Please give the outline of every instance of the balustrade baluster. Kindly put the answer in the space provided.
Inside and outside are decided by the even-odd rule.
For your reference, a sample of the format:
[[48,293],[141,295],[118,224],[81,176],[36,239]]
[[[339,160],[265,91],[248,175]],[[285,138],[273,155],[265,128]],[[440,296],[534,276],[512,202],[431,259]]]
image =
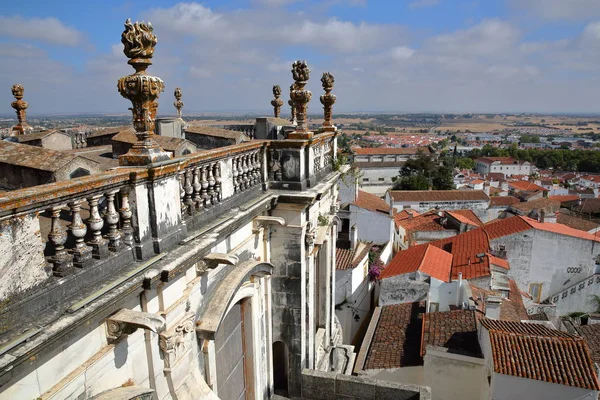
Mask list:
[[256,181],[259,185],[262,181],[262,171],[261,164],[262,156],[262,152],[261,150],[257,150],[255,154],[256,166]]
[[252,178],[253,185],[255,185],[259,183],[259,172],[258,155],[258,151],[254,151],[251,155],[251,157],[253,168],[252,172],[253,180]]
[[192,183],[193,180],[192,175],[192,168],[190,168],[185,171],[185,186],[184,184],[186,209],[189,216],[192,216],[194,213],[194,201],[192,197],[194,190]]
[[[186,210],[185,197],[185,190],[184,186],[185,182],[185,170],[179,171],[178,178],[178,179],[180,191],[180,204],[182,216],[183,216]],[[121,215],[121,218],[123,218],[123,215]]]
[[214,172],[215,180],[215,186],[216,198],[218,204],[222,201],[222,187],[221,168],[220,163],[218,160],[215,164],[215,174]]
[[249,155],[246,154],[242,155],[242,165],[243,173],[242,178],[243,176],[243,186],[244,190],[248,188],[249,187],[248,170],[249,172],[248,165],[248,156]]
[[92,257],[92,251],[90,247],[85,244],[84,239],[87,232],[87,228],[81,217],[81,204],[82,200],[76,200],[68,203],[68,205],[71,211],[72,221],[69,230],[75,239],[75,246],[72,251],[73,257],[73,264],[77,267],[82,268],[88,265]]
[[213,165],[214,164],[210,163],[206,165],[207,175],[208,190],[207,193],[207,203],[209,207],[216,203],[212,200],[214,200],[214,193],[215,195],[214,188],[215,182],[216,182],[213,176]]
[[102,196],[102,194],[90,196],[87,200],[90,208],[90,216],[87,223],[93,238],[87,243],[92,249],[93,258],[102,258],[108,255],[108,249],[107,242],[103,237],[102,239],[101,231],[104,225],[104,222],[99,213],[98,206],[99,201]]
[[[121,197],[122,201],[120,210],[119,210],[121,218],[122,224],[123,242],[127,245],[131,247],[133,244],[133,229],[131,223],[132,212],[130,207],[129,200],[129,188],[121,188]],[[180,179],[184,180],[186,178],[180,173]],[[181,186],[183,193],[185,193],[182,186]],[[183,201],[183,194],[181,197]]]
[[240,191],[239,188],[239,180],[238,178],[239,174],[237,164],[237,157],[233,157],[232,160],[232,172],[234,188],[234,193],[238,193]]
[[106,222],[108,226],[109,230],[107,236],[108,240],[108,244],[109,250],[115,252],[120,249],[122,245],[121,240],[121,235],[117,228],[117,225],[119,221],[119,215],[116,210],[115,203],[115,194],[119,192],[118,188],[117,190],[112,190],[106,193],[107,205],[107,211],[105,215]]
[[193,201],[195,205],[197,211],[199,211],[204,207],[203,200],[203,184],[202,182],[204,179],[201,174],[203,170],[201,166],[197,166],[193,168],[193,190],[194,188],[193,197]]
[[277,181],[281,181],[283,180],[282,171],[281,152],[277,151],[276,165],[275,178]]
[[209,184],[207,176],[207,165],[203,165],[201,168],[201,177],[202,193],[201,197],[205,208],[209,208],[211,204],[210,205],[210,200],[209,196],[208,191]]
[[67,233],[60,223],[60,213],[63,206],[54,206],[50,208],[51,216],[51,229],[48,238],[54,249],[54,255],[48,258],[53,265],[53,275],[55,276],[62,277],[68,274],[73,264],[70,256],[64,246],[67,240]]

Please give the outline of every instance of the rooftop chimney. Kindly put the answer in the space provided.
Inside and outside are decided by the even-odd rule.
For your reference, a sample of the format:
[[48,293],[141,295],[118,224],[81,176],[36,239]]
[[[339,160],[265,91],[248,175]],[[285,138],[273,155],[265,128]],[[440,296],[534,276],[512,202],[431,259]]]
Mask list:
[[485,316],[492,319],[500,319],[500,311],[502,302],[502,298],[494,296],[490,296],[485,298]]

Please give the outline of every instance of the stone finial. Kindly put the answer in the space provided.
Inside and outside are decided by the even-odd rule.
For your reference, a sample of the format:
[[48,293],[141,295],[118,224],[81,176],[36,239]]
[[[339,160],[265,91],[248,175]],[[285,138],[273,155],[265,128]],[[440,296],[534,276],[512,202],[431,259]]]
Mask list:
[[312,96],[312,93],[304,88],[310,76],[310,71],[305,60],[298,60],[292,64],[292,74],[295,82],[294,89],[291,94],[296,110],[297,126],[294,132],[288,137],[295,139],[308,139],[312,137],[312,133],[309,130],[306,120],[308,104]]
[[137,141],[131,148],[128,153],[119,157],[120,165],[136,166],[151,164],[155,162],[166,160],[170,158],[169,153],[164,151],[153,139],[156,115],[158,104],[156,100],[161,92],[164,91],[164,83],[160,78],[152,76],[146,74],[146,69],[152,64],[151,60],[157,40],[150,23],[138,22],[132,24],[129,18],[125,23],[125,28],[121,40],[124,46],[124,54],[131,59],[127,62],[136,70],[134,74],[120,78],[117,87],[121,95],[132,102],[133,125],[136,132]]
[[296,124],[297,123],[296,118],[296,111],[293,99],[292,98],[292,93],[294,89],[294,85],[293,83],[290,87],[290,98],[288,101],[288,105],[290,106],[291,112],[291,117],[290,122],[291,120],[292,124]]
[[22,135],[30,132],[34,129],[26,122],[26,110],[28,107],[28,103],[23,100],[24,92],[24,87],[20,84],[14,84],[11,89],[12,93],[16,100],[11,103],[12,108],[14,108],[16,112],[18,121],[17,125],[13,126],[11,136]]
[[324,116],[323,131],[336,131],[336,127],[332,123],[332,109],[333,105],[336,101],[336,96],[331,93],[334,83],[334,76],[328,72],[324,72],[321,79],[322,84],[325,94],[320,96],[320,100],[323,105],[324,111]]
[[274,99],[271,102],[271,104],[274,108],[274,114],[275,118],[279,118],[280,116],[280,111],[283,104],[283,102],[279,97],[281,96],[282,90],[281,92],[281,87],[278,85],[274,85],[272,90],[273,90]]
[[173,104],[177,110],[177,115],[180,119],[182,116],[181,109],[183,108],[184,104],[181,100],[182,96],[182,92],[180,88],[176,87],[174,92],[174,96],[176,100]]

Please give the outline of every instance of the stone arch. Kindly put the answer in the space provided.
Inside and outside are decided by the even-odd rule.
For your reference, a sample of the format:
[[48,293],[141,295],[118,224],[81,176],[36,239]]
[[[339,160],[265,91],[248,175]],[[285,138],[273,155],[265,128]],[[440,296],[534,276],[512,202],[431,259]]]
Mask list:
[[86,169],[79,167],[69,174],[70,178],[76,178],[90,175],[90,171]]
[[274,267],[269,263],[250,260],[236,265],[227,267],[229,270],[213,292],[208,302],[204,308],[204,312],[199,317],[199,322],[196,330],[199,337],[211,340],[214,340],[214,335],[229,310],[239,299],[235,300],[238,292],[250,277],[258,275],[271,275]]

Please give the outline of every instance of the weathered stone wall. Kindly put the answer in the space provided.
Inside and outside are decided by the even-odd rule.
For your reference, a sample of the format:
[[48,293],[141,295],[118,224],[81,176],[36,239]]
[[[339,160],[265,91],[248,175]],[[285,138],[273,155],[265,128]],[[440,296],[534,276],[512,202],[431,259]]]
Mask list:
[[422,281],[409,279],[410,274],[404,274],[387,278],[380,281],[379,301],[378,305],[381,306],[404,303],[410,303],[422,300],[426,298],[429,291],[429,284]]
[[[28,214],[20,216],[13,217],[4,221],[0,225],[0,271],[1,278],[0,283],[0,310],[4,301],[13,295],[24,291],[44,282],[51,274],[43,255],[45,244],[41,237],[39,220],[36,214]],[[0,326],[0,332],[4,329]]]
[[185,131],[185,138],[196,145],[200,149],[213,149],[236,144],[236,140],[227,138],[207,135],[191,132]]
[[49,171],[43,171],[7,164],[0,162],[0,188],[5,189],[12,190],[34,186],[54,182],[55,180],[54,175]]
[[309,400],[327,400],[334,399],[357,400],[431,400],[431,391],[429,387],[391,382],[364,377],[339,374],[329,372],[309,370],[304,370],[302,373],[302,399]]
[[542,283],[542,289],[541,300],[560,292],[565,288],[593,274],[595,270],[595,259],[600,253],[600,245],[592,241],[534,229],[527,231],[491,240],[492,249],[497,249],[501,245],[506,246],[508,259],[511,268],[508,272],[509,277],[515,280],[522,291],[529,292],[529,283]]

